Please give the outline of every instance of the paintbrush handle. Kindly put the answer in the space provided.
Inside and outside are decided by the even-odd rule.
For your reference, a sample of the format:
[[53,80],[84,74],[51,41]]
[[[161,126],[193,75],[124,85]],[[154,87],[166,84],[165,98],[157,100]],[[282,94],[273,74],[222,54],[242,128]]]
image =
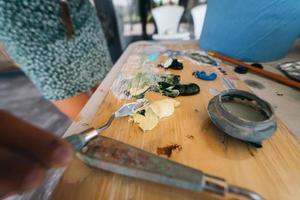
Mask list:
[[248,64],[234,59],[218,53],[209,51],[207,55],[212,56],[228,62],[234,64],[245,67],[259,75],[263,76],[276,81],[292,87],[300,89],[300,82],[294,81],[289,79],[285,77],[269,71],[262,69],[254,67]]
[[65,138],[66,141],[70,143],[73,147],[75,151],[80,151],[90,140],[98,135],[98,134],[97,130],[93,128],[90,128],[80,133],[69,136]]

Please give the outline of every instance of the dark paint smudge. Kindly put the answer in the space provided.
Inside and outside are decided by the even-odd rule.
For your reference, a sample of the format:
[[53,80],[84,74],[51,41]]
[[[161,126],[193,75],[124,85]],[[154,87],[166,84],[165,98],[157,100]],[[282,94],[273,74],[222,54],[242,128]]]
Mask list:
[[187,135],[185,136],[189,139],[194,139],[194,136],[192,135]]
[[266,87],[264,85],[257,81],[249,79],[247,79],[243,81],[248,85],[248,86],[259,89],[263,89]]
[[255,156],[250,147],[248,143],[247,145],[247,148],[249,153],[252,157],[256,157]]
[[180,151],[182,150],[182,146],[177,144],[172,144],[174,145],[171,145],[163,147],[157,147],[157,154],[160,155],[166,155],[169,159],[171,156],[173,151],[176,150]]
[[210,126],[212,123],[212,121],[208,118],[203,121],[203,126],[202,124],[201,129],[203,132],[207,132],[210,127]]
[[229,140],[228,135],[224,134],[223,133],[223,137],[221,142],[224,146],[223,147],[224,152],[227,152]]

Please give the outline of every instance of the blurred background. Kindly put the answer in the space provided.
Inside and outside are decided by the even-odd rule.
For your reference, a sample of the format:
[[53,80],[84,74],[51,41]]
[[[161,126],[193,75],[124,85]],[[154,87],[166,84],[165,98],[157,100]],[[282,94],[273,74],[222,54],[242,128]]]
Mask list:
[[[109,49],[112,60],[115,63],[130,43],[142,40],[156,41],[163,40],[199,40],[202,32],[201,41],[205,36],[206,45],[222,48],[232,51],[241,52],[240,49],[246,47],[242,41],[247,42],[251,45],[253,52],[260,56],[269,56],[263,54],[268,53],[273,54],[279,51],[278,55],[287,52],[290,47],[294,47],[293,61],[299,59],[300,42],[293,43],[294,38],[299,36],[297,21],[294,15],[283,15],[286,11],[295,7],[293,2],[277,6],[277,10],[271,6],[266,6],[267,2],[262,3],[259,1],[252,5],[252,1],[239,1],[234,4],[241,4],[235,10],[231,8],[231,4],[214,0],[210,0],[210,9],[206,17],[207,0],[90,0],[97,11],[99,22],[102,26]],[[49,130],[61,136],[71,122],[48,101],[44,99],[28,78],[22,72],[14,61],[9,57],[0,41],[0,108],[8,111],[36,125]],[[283,118],[286,116],[286,122],[291,130],[300,134],[299,129],[291,124],[296,124],[288,116],[298,116],[294,108],[298,105],[299,94],[289,88],[290,96],[295,96],[294,104],[289,111],[285,107],[285,102],[282,101],[282,109],[276,109],[285,114],[280,117]],[[267,35],[271,37],[263,37],[265,41],[252,46],[252,42],[246,40],[258,38],[257,34],[261,36]],[[260,13],[261,19],[254,21],[257,12],[261,7],[265,8],[264,13]],[[241,20],[236,20],[237,24],[231,23],[232,20],[243,14],[248,15]],[[276,71],[277,62],[270,64],[270,70]],[[239,27],[239,34],[235,34],[236,26]],[[274,20],[268,20],[271,13]],[[205,28],[202,33],[203,26],[205,17]],[[235,48],[231,48],[236,40]],[[218,45],[213,44],[219,39]],[[270,28],[264,25],[270,23]],[[214,20],[219,19],[218,25]],[[227,30],[225,31],[216,31],[216,26],[218,30]],[[223,16],[218,14],[223,12]],[[205,49],[203,43],[200,44]],[[265,49],[269,46],[269,51]],[[212,10],[212,6],[216,10]],[[268,33],[272,30],[272,34]]]
[[153,34],[157,33],[157,30],[155,22],[151,12],[152,9],[165,5],[179,5],[184,7],[184,12],[179,25],[179,32],[188,31],[193,35],[193,21],[191,13],[191,9],[198,5],[205,4],[207,1],[191,0],[129,0],[113,0],[114,4],[120,32],[122,44],[123,48],[133,41],[144,39],[152,39]]

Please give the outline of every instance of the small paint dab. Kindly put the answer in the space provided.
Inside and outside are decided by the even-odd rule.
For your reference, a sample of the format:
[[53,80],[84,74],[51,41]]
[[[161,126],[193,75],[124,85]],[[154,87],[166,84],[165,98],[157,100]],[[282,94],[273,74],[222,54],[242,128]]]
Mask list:
[[242,74],[246,74],[248,72],[248,68],[243,66],[236,66],[234,70],[236,73]]
[[153,62],[159,58],[160,56],[160,55],[156,53],[157,54],[152,54],[147,57],[145,61],[148,62]]
[[204,132],[208,131],[208,130],[210,127],[212,123],[213,122],[209,119],[211,118],[208,118],[203,121],[203,126],[202,124],[201,130]]
[[220,67],[216,68],[222,73],[224,74],[222,75],[227,75],[226,71],[222,68]]
[[199,112],[199,110],[197,109],[193,110],[196,112]]
[[216,79],[217,78],[217,74],[216,73],[212,73],[208,74],[204,71],[198,71],[198,70],[192,73],[192,75],[193,75],[197,78],[201,80],[210,81],[212,81]]
[[85,148],[84,146],[81,150],[82,153],[86,153],[88,149],[86,145]]
[[187,138],[192,140],[193,138],[194,140],[194,136],[192,135],[186,135]]
[[223,150],[226,152],[227,152],[228,146],[228,135],[223,134],[223,136],[222,141],[221,141],[224,146]]
[[248,143],[247,145],[247,148],[249,153],[252,157],[256,157],[255,156],[250,147]]
[[266,87],[264,85],[257,81],[250,79],[245,79],[244,81],[248,86],[259,89],[263,89]]
[[157,147],[157,154],[160,155],[166,155],[169,159],[171,156],[173,151],[176,150],[180,151],[182,150],[182,146],[177,144],[172,144],[174,145],[171,145],[163,147]]
[[285,94],[278,92],[276,92],[276,95],[279,96],[283,96]]

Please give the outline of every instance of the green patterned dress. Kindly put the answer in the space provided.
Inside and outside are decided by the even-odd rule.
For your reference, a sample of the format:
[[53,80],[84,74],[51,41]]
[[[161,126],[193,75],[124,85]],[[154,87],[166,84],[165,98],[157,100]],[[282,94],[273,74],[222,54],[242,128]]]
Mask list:
[[0,40],[5,46],[6,50],[47,99],[52,100],[60,100],[68,98],[85,91],[94,86],[102,80],[110,69],[112,65],[105,40],[100,23],[97,17],[95,8],[90,4],[89,0],[67,0],[72,22],[75,32],[75,37],[68,38],[61,16],[60,0],[0,0]]

